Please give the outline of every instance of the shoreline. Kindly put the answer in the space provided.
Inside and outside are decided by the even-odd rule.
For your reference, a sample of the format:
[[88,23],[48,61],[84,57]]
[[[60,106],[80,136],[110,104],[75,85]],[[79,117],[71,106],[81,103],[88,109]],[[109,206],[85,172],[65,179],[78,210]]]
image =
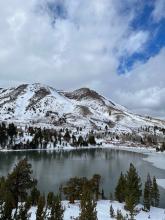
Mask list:
[[110,149],[123,150],[138,153],[149,153],[156,152],[156,150],[155,148],[140,146],[134,145],[136,146],[128,146],[128,142],[127,144],[113,143],[108,144],[99,145],[91,146],[93,145],[80,147],[72,147],[71,145],[67,146],[57,146],[57,147],[41,149],[42,148],[30,149],[20,149],[16,150],[10,149],[0,149],[0,152],[17,152],[40,151],[69,151],[74,150],[91,149]]

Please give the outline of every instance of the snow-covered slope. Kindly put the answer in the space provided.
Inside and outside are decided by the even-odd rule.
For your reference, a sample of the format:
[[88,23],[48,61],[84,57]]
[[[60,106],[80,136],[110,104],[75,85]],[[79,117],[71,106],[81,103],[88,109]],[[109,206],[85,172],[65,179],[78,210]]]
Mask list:
[[147,117],[143,117],[132,113],[123,107],[107,99],[96,92],[87,88],[82,88],[78,90],[71,92],[66,92],[58,91],[51,87],[39,84],[24,84],[26,85],[21,85],[15,88],[0,89],[0,121],[10,121],[22,123],[43,124],[44,126],[48,125],[55,126],[85,127],[88,129],[94,129],[105,128],[106,125],[111,128],[115,130],[133,130],[139,127],[144,126],[152,126],[156,125],[160,127],[165,127],[165,121],[160,120]]

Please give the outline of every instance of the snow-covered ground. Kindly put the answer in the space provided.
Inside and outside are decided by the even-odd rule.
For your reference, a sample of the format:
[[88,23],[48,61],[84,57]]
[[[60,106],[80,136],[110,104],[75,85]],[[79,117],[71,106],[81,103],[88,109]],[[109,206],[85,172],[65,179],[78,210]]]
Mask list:
[[[108,200],[102,200],[97,202],[97,212],[98,220],[108,220],[112,219],[110,216],[110,206],[112,205],[115,212],[116,215],[117,210],[121,210],[121,211],[124,216],[129,213],[124,210],[124,204],[119,203],[115,201],[111,202]],[[156,208],[152,207],[150,211],[151,212],[145,212],[141,210],[142,206],[140,204],[137,208],[139,209],[139,212],[135,217],[136,220],[148,220],[149,218],[152,220],[165,220],[165,211],[164,209]],[[65,209],[64,216],[64,220],[68,220],[73,219],[79,216],[80,210],[79,202],[78,201],[74,204],[71,204],[67,201],[63,201],[62,203]],[[35,220],[36,218],[35,219],[36,208],[34,207],[30,209],[31,215],[31,216],[30,220]]]

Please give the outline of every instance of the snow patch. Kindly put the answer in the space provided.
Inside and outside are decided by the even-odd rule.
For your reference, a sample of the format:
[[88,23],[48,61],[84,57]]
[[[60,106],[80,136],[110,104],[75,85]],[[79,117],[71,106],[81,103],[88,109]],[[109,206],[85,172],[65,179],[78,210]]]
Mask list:
[[[112,219],[110,216],[110,206],[112,205],[115,212],[116,214],[117,210],[121,210],[121,211],[123,215],[130,214],[124,210],[124,205],[125,204],[114,201],[113,202],[108,200],[101,200],[97,202],[97,212],[98,220],[108,220]],[[140,205],[136,207],[138,208],[139,212],[135,217],[136,220],[148,220],[150,215],[150,219],[155,220],[164,220],[165,218],[165,213],[164,209],[151,207],[151,211],[147,212],[142,211],[142,205]],[[67,220],[74,219],[79,216],[80,210],[80,204],[77,200],[75,204],[71,204],[67,201],[62,201],[62,204],[65,209],[64,216],[64,220]],[[31,216],[30,220],[36,220],[35,214],[36,212],[36,207],[32,207],[29,212],[31,212]]]

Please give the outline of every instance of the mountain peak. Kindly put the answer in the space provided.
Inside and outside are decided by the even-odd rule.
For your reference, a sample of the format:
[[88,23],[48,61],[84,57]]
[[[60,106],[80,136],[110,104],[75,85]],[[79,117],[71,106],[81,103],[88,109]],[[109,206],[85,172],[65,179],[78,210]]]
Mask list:
[[58,91],[51,87],[43,84],[37,83],[32,84],[24,84],[17,86],[19,87],[4,89],[0,90],[0,121],[24,123],[34,124],[42,126],[54,126],[71,127],[78,126],[85,127],[89,129],[96,129],[105,128],[106,124],[110,126],[112,130],[130,130],[134,129],[138,127],[147,125],[154,126],[165,126],[165,122],[160,120],[152,119],[147,118],[130,113],[120,106],[113,103],[95,91],[89,88],[81,88],[76,90],[72,92],[64,92]]
[[75,99],[79,101],[83,99],[90,99],[103,101],[102,98],[102,96],[95,91],[90,89],[91,88],[81,88],[76,90],[75,90],[72,92],[66,92],[65,94],[68,98],[73,99]]

